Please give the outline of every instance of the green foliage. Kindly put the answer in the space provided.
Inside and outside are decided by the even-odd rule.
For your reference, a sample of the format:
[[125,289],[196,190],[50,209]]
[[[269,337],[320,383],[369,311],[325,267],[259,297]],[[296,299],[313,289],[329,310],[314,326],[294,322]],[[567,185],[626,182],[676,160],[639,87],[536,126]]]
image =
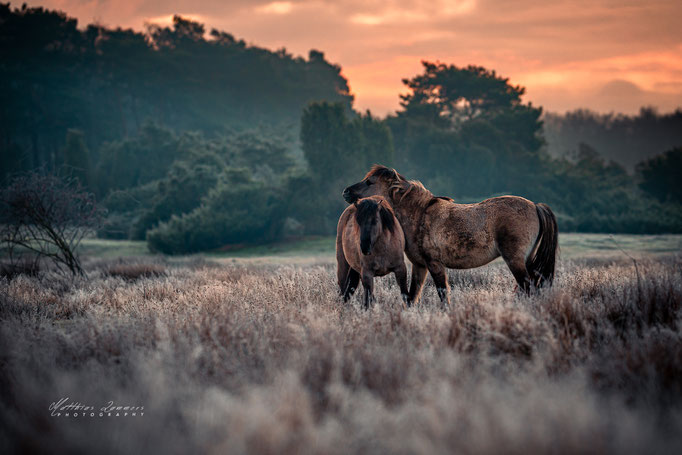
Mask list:
[[655,233],[682,232],[682,207],[674,204],[663,204],[644,195],[638,190],[631,177],[620,164],[605,161],[593,148],[586,144],[580,144],[575,161],[559,160],[552,162],[552,172],[548,181],[551,185],[543,190],[542,194],[555,205],[557,209],[565,214],[559,220],[560,228],[564,230],[587,232]]
[[[216,135],[260,125],[296,131],[302,109],[313,99],[339,102],[349,109],[352,101],[347,82],[338,66],[327,62],[320,51],[311,52],[308,60],[293,56],[284,50],[272,51],[249,45],[224,32],[212,29],[208,36],[202,24],[176,16],[171,27],[150,26],[146,33],[108,28],[94,24],[79,28],[76,20],[62,13],[39,8],[12,8],[7,4],[0,4],[0,123],[3,127],[0,155],[19,149],[26,157],[25,168],[58,167],[52,158],[63,142],[68,128],[86,131],[88,148],[95,151],[105,142],[114,143],[133,136],[144,127],[145,119],[151,119],[175,131],[191,130]],[[0,175],[6,174],[8,168],[2,167]]]
[[330,185],[340,179],[347,181],[364,172],[373,164],[379,162],[389,165],[393,162],[393,145],[390,131],[383,122],[375,118],[368,112],[364,115],[357,115],[349,118],[343,105],[339,103],[318,102],[310,104],[303,112],[301,123],[301,141],[304,154],[314,178],[321,184]]
[[154,196],[149,207],[134,224],[131,235],[132,239],[140,240],[145,239],[146,232],[160,222],[167,221],[171,216],[190,212],[200,204],[203,197],[216,185],[221,173],[225,168],[224,164],[213,166],[196,162],[192,164],[180,161],[174,164],[166,177],[157,183],[157,191]]
[[356,180],[366,172],[372,164],[379,163],[386,165],[392,165],[394,152],[391,132],[384,122],[374,117],[368,112],[363,115],[348,116],[343,105],[339,103],[320,102],[311,104],[304,110],[301,122],[301,141],[304,155],[309,167],[309,175],[294,177],[289,183],[293,208],[296,217],[303,219],[309,233],[330,233],[334,231],[338,217],[346,206],[340,195],[344,187]]
[[[420,179],[436,193],[473,201],[500,194],[518,194],[534,200],[550,203],[559,216],[560,229],[593,232],[682,232],[682,211],[678,205],[657,203],[642,195],[622,165],[605,161],[595,149],[581,142],[571,159],[552,159],[543,149],[541,109],[522,103],[523,87],[509,85],[508,80],[480,67],[459,68],[455,66],[424,62],[424,73],[404,82],[412,92],[402,96],[402,111],[386,120],[395,138],[398,167],[408,176]],[[679,178],[679,168],[672,155],[641,165],[643,188],[663,199],[670,198]]]
[[276,239],[281,228],[284,215],[278,189],[261,182],[250,179],[244,182],[234,179],[234,181],[221,181],[208,195],[201,206],[186,214],[173,217],[147,233],[147,239],[150,250],[170,254],[188,253],[213,249],[229,244],[270,241]]
[[560,228],[565,231],[606,233],[653,234],[676,233],[682,232],[682,207],[673,205],[664,205],[655,200],[641,197],[630,191],[619,189],[600,195],[600,199],[592,198],[584,205],[580,209],[574,210],[574,215],[560,220]]
[[83,131],[71,129],[67,131],[66,144],[61,150],[65,165],[69,173],[75,178],[84,186],[90,186],[91,182],[91,171],[90,154],[85,141],[85,137]]
[[507,79],[483,68],[471,66],[464,68],[438,63],[423,62],[424,73],[404,82],[412,92],[401,96],[403,110],[387,120],[396,142],[397,165],[408,175],[417,176],[436,191],[459,196],[475,196],[502,192],[528,193],[537,174],[545,171],[546,158],[541,150],[541,110],[521,101],[525,88],[512,86]]
[[641,181],[639,185],[641,189],[653,196],[662,202],[671,201],[679,204],[682,203],[682,147],[678,147],[640,163],[636,169]]
[[173,162],[183,154],[181,139],[170,130],[151,123],[146,123],[137,136],[119,141],[104,144],[99,153],[100,159],[96,171],[99,193],[105,195],[107,191],[135,187],[163,177],[167,172]]
[[451,122],[459,122],[481,117],[489,118],[521,106],[521,97],[525,92],[525,88],[509,84],[509,79],[500,77],[494,71],[490,71],[482,67],[474,66],[459,68],[453,65],[423,61],[424,73],[411,79],[403,79],[403,83],[410,89],[411,93],[400,96],[405,115],[421,117],[438,126],[444,126]]
[[298,171],[288,176],[284,192],[288,216],[302,225],[301,233],[316,235],[329,235],[335,232],[336,225],[339,216],[346,206],[341,197],[341,189],[336,192],[320,190],[318,179],[314,178],[310,172]]
[[111,239],[130,239],[133,233],[132,229],[147,209],[151,204],[158,190],[158,182],[151,182],[151,183],[128,189],[111,191],[106,198],[103,199],[102,204],[108,211],[108,215],[98,232],[99,237]]
[[[107,222],[100,231],[100,235],[113,238],[145,239],[151,230],[149,245],[158,251],[171,252],[196,251],[206,245],[222,246],[220,239],[231,242],[236,238],[247,241],[260,236],[258,229],[244,217],[242,221],[230,221],[229,225],[236,226],[243,221],[248,227],[246,231],[223,229],[215,224],[225,221],[231,214],[221,217],[211,216],[207,210],[234,210],[225,200],[233,196],[246,206],[253,203],[254,211],[260,207],[254,188],[270,190],[275,187],[286,187],[287,176],[296,164],[287,138],[277,138],[264,133],[241,132],[219,138],[207,139],[200,133],[185,133],[178,136],[162,128],[149,125],[139,136],[114,144],[108,144],[100,151],[103,157],[111,154],[119,159],[109,158],[109,162],[120,164],[121,174],[131,182],[147,182],[127,188],[110,190],[104,202],[110,212]],[[279,233],[284,220],[270,217],[268,235]],[[205,243],[185,232],[190,229],[206,236]],[[119,161],[121,152],[129,157],[127,163]],[[283,210],[285,203],[278,199],[276,210]],[[144,166],[146,173],[134,172]],[[187,238],[189,243],[185,246],[180,245]],[[266,213],[257,212],[264,217],[271,216]],[[104,175],[105,165],[99,168]],[[175,157],[171,163],[166,163],[171,157]]]
[[304,155],[316,180],[321,183],[327,183],[337,179],[341,175],[349,172],[348,167],[360,169],[362,164],[356,162],[360,159],[360,151],[352,145],[355,139],[350,133],[351,123],[346,115],[344,106],[340,104],[323,102],[324,103],[313,103],[304,110],[301,123],[301,139]]
[[10,143],[2,148],[2,153],[0,153],[0,173],[0,182],[8,181],[12,175],[20,172],[30,167],[27,163],[27,158],[21,147],[14,143]]
[[571,156],[578,148],[580,143],[588,143],[595,147],[605,158],[618,162],[631,172],[638,163],[663,152],[682,145],[682,108],[670,113],[660,114],[651,108],[642,108],[638,115],[611,114],[600,114],[584,109],[577,110],[563,114],[545,113],[543,117],[545,136],[547,140],[549,153],[556,157]]

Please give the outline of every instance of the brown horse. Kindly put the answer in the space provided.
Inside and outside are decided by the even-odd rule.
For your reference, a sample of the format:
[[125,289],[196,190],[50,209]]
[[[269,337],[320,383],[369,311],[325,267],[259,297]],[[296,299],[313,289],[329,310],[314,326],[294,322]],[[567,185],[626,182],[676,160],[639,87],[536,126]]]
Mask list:
[[540,287],[553,282],[558,241],[558,230],[555,216],[547,205],[534,203],[521,197],[511,196],[496,197],[474,204],[456,204],[452,199],[436,197],[419,182],[407,180],[393,169],[375,164],[363,180],[346,188],[343,193],[344,198],[349,204],[360,198],[376,195],[384,196],[393,207],[406,237],[406,253],[413,265],[411,286],[408,302],[418,301],[428,270],[433,278],[443,305],[449,304],[448,286],[446,268],[464,269],[482,266],[501,256],[509,267],[520,288],[528,293],[532,287]]
[[373,196],[363,199],[357,200],[343,212],[338,223],[336,245],[338,283],[345,302],[353,294],[361,277],[364,290],[364,306],[368,309],[373,293],[373,277],[383,276],[391,272],[395,274],[404,301],[407,301],[408,290],[407,285],[407,271],[404,261],[405,237],[402,229],[391,207],[385,199],[379,196]]

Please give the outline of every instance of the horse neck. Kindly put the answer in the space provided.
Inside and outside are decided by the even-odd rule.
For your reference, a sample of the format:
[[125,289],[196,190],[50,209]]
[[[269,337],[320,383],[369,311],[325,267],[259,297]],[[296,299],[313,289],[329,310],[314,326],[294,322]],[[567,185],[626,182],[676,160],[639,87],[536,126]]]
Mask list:
[[412,184],[411,190],[401,198],[393,200],[393,206],[395,214],[398,219],[405,234],[406,238],[410,239],[416,234],[419,228],[419,221],[423,212],[427,207],[433,196],[431,192],[422,187]]

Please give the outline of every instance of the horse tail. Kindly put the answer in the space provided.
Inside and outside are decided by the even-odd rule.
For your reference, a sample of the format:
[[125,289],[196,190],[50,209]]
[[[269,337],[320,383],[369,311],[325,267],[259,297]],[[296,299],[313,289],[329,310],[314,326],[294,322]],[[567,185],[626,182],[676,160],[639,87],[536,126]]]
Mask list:
[[555,271],[556,258],[558,251],[558,228],[556,218],[550,207],[542,203],[535,204],[539,222],[539,231],[533,254],[526,260],[526,267],[534,285],[539,288],[546,284],[551,286],[553,282]]

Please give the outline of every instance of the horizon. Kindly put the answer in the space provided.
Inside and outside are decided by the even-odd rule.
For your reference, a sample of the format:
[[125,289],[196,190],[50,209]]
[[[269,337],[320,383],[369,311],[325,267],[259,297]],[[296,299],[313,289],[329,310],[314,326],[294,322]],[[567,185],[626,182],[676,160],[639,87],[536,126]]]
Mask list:
[[203,23],[208,30],[214,28],[230,33],[252,45],[274,50],[284,48],[291,54],[305,56],[311,48],[322,51],[328,61],[340,65],[355,98],[354,107],[360,111],[370,110],[375,115],[384,116],[399,110],[399,94],[407,92],[401,80],[422,73],[421,60],[437,61],[462,67],[471,64],[488,68],[526,88],[524,99],[551,112],[560,114],[582,108],[602,114],[612,113],[637,114],[642,107],[652,107],[663,113],[676,111],[682,104],[682,35],[674,24],[682,6],[669,1],[651,3],[634,1],[625,5],[607,0],[575,7],[572,2],[561,1],[549,6],[539,7],[531,0],[511,7],[491,1],[470,0],[430,2],[401,0],[389,2],[267,1],[235,1],[228,5],[213,1],[192,3],[181,0],[159,4],[155,2],[127,2],[112,0],[82,3],[77,0],[46,0],[26,4],[61,11],[77,19],[80,28],[95,22],[110,28],[123,27],[143,32],[147,23],[170,24],[174,14]]

